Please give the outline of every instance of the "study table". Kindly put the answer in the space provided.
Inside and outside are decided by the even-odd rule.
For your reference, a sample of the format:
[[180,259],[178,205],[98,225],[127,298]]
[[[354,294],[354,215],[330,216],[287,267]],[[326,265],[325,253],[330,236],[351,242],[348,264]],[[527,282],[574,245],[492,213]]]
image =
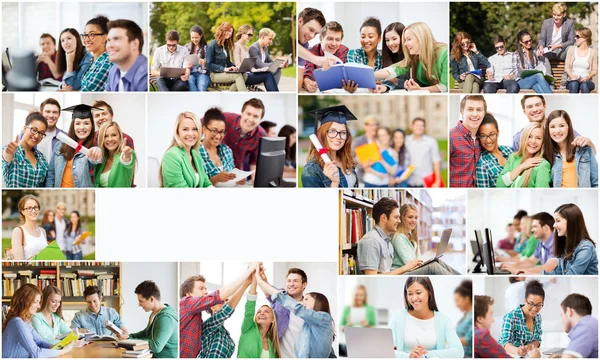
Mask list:
[[125,348],[117,348],[114,341],[93,341],[82,347],[74,347],[73,350],[68,353],[59,356],[59,358],[120,358],[122,353],[125,352]]

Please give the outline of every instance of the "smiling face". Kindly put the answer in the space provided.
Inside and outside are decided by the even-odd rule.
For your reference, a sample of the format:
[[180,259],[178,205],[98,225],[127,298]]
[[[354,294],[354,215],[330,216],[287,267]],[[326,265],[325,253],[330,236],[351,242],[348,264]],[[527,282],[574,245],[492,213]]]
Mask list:
[[138,306],[142,308],[145,312],[149,312],[153,309],[155,301],[154,297],[150,296],[150,299],[148,299],[144,298],[141,294],[137,294],[138,304]]
[[462,39],[461,44],[461,49],[463,52],[464,53],[468,52],[471,45],[471,39],[465,37],[465,38]]
[[190,39],[192,43],[196,46],[198,46],[202,37],[202,35],[196,32],[190,32]]
[[120,28],[113,28],[108,32],[106,49],[109,56],[110,61],[118,65],[128,63],[131,57],[136,56],[136,58],[139,51],[139,40],[135,39],[129,42],[126,29]]
[[579,47],[584,44],[587,44],[587,40],[581,32],[577,31],[576,32],[575,44],[578,48]]
[[542,297],[543,296],[530,294],[525,300],[525,304],[522,308],[524,313],[529,316],[533,317],[537,315],[541,310],[544,303],[544,298]]
[[66,208],[61,206],[60,206],[56,208],[56,216],[60,217],[58,218],[62,218],[64,217],[66,212]]
[[179,138],[187,148],[191,148],[196,145],[200,138],[199,130],[195,123],[192,119],[188,118],[183,118],[180,122],[178,129],[177,134]]
[[429,294],[425,287],[419,283],[414,282],[407,288],[406,293],[409,304],[414,308],[417,312],[429,309],[429,305],[428,302],[429,298]]
[[35,200],[31,199],[28,199],[23,206],[23,210],[20,212],[23,214],[27,221],[30,221],[35,222],[40,212],[40,206]]
[[[495,151],[498,147],[498,138],[499,132],[495,125],[490,123],[491,124],[486,124],[479,127],[478,134],[480,138],[480,143],[483,148],[490,153]],[[483,136],[486,139],[482,140]]]
[[77,41],[76,36],[67,31],[60,36],[60,42],[63,49],[66,53],[70,53],[76,50],[77,46]]
[[465,103],[464,108],[462,112],[463,118],[463,125],[473,133],[477,131],[482,121],[485,114],[485,105],[484,101],[478,100],[467,99]]
[[122,140],[116,126],[112,125],[106,129],[104,139],[104,146],[109,152],[111,154],[115,153],[118,149],[122,141]]
[[[101,35],[103,32],[99,26],[91,24],[85,26],[84,34],[85,33],[90,35],[94,34],[94,36],[89,36],[84,39],[84,44],[88,52],[95,53],[101,53],[105,51],[106,42],[107,38],[106,34]],[[93,37],[93,39],[90,38]]]
[[558,144],[559,144],[565,141],[568,135],[569,129],[567,121],[561,117],[557,117],[550,121],[549,125],[549,131],[551,139]]
[[302,17],[298,21],[298,39],[301,44],[306,44],[316,36],[321,31],[322,27],[318,21],[314,19],[304,24]]
[[532,223],[531,230],[536,239],[540,240],[545,238],[546,232],[546,230],[541,225],[538,220],[533,219]]
[[[343,148],[346,142],[348,131],[346,125],[332,122],[328,130],[327,139],[327,148],[333,151],[338,151]],[[334,134],[334,131],[337,131],[337,135],[333,138],[329,136]]]
[[312,310],[314,309],[315,303],[315,299],[311,296],[307,294],[303,298],[302,303],[307,309]]
[[417,120],[415,122],[414,120],[411,126],[411,129],[413,133],[413,135],[418,136],[422,136],[425,132],[425,124],[423,121]]
[[567,14],[554,11],[553,12],[552,17],[555,25],[560,26],[562,23],[563,19],[566,15]]
[[89,136],[91,132],[93,127],[92,120],[88,118],[84,119],[76,118],[73,121],[75,134],[79,140],[84,140]]
[[255,316],[255,321],[259,326],[263,326],[268,327],[272,325],[274,321],[274,315],[272,310],[269,306],[265,305],[262,305],[258,310]]
[[523,48],[527,50],[530,50],[532,47],[533,42],[531,36],[528,34],[524,34],[520,40],[520,43]]
[[333,54],[339,50],[342,40],[342,36],[343,36],[341,31],[337,31],[327,30],[325,36],[321,38],[322,49],[327,52]]
[[76,212],[72,212],[70,216],[70,220],[73,225],[73,228],[76,228],[77,224],[79,221],[79,217]]
[[286,282],[286,290],[290,296],[295,297],[300,296],[306,288],[307,284],[302,282],[302,276],[298,274],[292,273],[287,276]]
[[[28,146],[33,147],[37,145],[41,142],[46,131],[46,125],[42,122],[38,120],[33,120],[23,128],[24,133],[23,134],[23,140],[21,140],[26,142]],[[35,131],[36,135],[33,135]]]
[[362,288],[357,288],[355,292],[354,299],[354,304],[359,307],[364,305],[366,297],[366,294],[364,289]]
[[530,155],[534,155],[540,151],[543,144],[543,130],[540,128],[535,128],[529,135],[526,141],[526,153]]
[[263,45],[268,47],[272,45],[273,39],[273,37],[268,35],[264,36],[262,38]]
[[101,306],[102,297],[98,294],[96,293],[85,297],[85,301],[90,311],[96,314],[100,311],[102,304]]
[[398,149],[402,147],[404,144],[405,140],[405,136],[402,132],[398,131],[393,134],[393,146]]
[[389,48],[392,53],[398,53],[400,49],[401,43],[401,35],[396,32],[396,31],[393,30],[391,31],[386,32],[384,41],[386,42],[386,46]]
[[402,223],[406,228],[406,229],[410,231],[414,230],[418,223],[418,212],[415,210],[410,208],[405,211],[403,218],[402,216]]
[[388,233],[388,234],[396,232],[401,222],[401,216],[400,218],[399,208],[393,208],[388,216],[382,215],[380,219],[381,219],[380,223],[378,224],[384,232]]
[[34,299],[28,310],[28,313],[32,316],[36,314],[39,310],[41,306],[41,295],[37,294]]
[[507,52],[505,43],[503,42],[497,42],[499,43],[495,43],[494,46],[496,50],[499,55],[503,55]]
[[96,110],[92,111],[93,115],[93,118],[97,128],[99,128],[105,123],[113,120],[113,115],[109,112],[108,107],[104,106],[95,106],[98,108],[103,110]]
[[225,135],[226,127],[225,122],[217,120],[213,120],[209,122],[208,121],[206,126],[203,127],[204,140],[202,141],[206,144],[209,144],[215,147],[219,145],[222,141]]
[[48,37],[44,37],[40,39],[40,43],[39,44],[43,54],[49,55],[53,55],[56,51],[56,45],[52,40],[52,38]]
[[391,146],[391,137],[387,130],[383,128],[380,128],[377,132],[377,138],[382,146],[382,147],[386,148]]
[[48,298],[48,300],[46,306],[46,310],[50,311],[51,313],[55,313],[58,309],[60,306],[62,299],[60,295],[55,293],[52,293]]
[[178,41],[176,40],[167,40],[166,43],[167,48],[170,53],[175,53],[175,52],[177,49]]
[[453,296],[455,304],[458,309],[465,312],[467,311],[471,311],[471,302],[469,298],[461,295],[455,292]]
[[416,35],[411,29],[408,28],[404,30],[404,43],[409,52],[410,55],[418,55],[420,50],[420,43]]
[[55,217],[55,213],[51,211],[48,214],[48,220],[51,224],[54,221]]
[[242,112],[240,122],[240,126],[242,130],[242,133],[247,133],[252,131],[258,126],[261,119],[263,115],[263,110],[260,108],[256,108],[250,105],[247,105]]
[[377,50],[377,46],[381,39],[379,33],[378,35],[376,27],[367,26],[362,27],[360,32],[361,34],[360,42],[361,46],[366,53],[370,53]]
[[59,107],[53,104],[47,104],[43,107],[42,111],[42,115],[46,120],[48,122],[48,126],[51,130],[55,128],[60,115],[60,112]]
[[567,230],[567,220],[558,212],[554,214],[555,221],[553,227],[556,231],[559,237],[560,236],[566,236]]
[[536,96],[534,97],[530,97],[525,100],[523,110],[529,121],[530,122],[536,122],[540,123],[545,120],[545,116],[546,106],[543,102],[541,98]]

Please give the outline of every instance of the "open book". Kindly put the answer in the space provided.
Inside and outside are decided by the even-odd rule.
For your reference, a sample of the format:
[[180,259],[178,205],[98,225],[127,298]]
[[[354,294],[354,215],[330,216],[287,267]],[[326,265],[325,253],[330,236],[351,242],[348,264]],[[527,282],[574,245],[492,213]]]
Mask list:
[[106,320],[105,327],[112,332],[120,335],[124,334],[123,330],[122,330],[117,326],[115,324],[108,320]]
[[91,334],[85,334],[85,335],[84,339],[87,341],[117,341],[117,340],[114,336],[108,335],[103,335],[93,334],[89,333]]
[[346,82],[352,81],[361,88],[375,89],[376,87],[374,69],[366,65],[354,63],[347,63],[343,64],[338,64],[331,66],[326,72],[321,69],[314,70],[314,76],[320,92],[332,89],[338,89],[343,87],[342,80]]
[[553,84],[555,83],[555,79],[552,75],[548,74],[547,73],[547,69],[543,62],[539,62],[537,66],[533,69],[525,70],[521,71],[520,76],[522,78],[526,78],[534,75],[538,73],[541,73],[549,84]]
[[72,332],[70,333],[69,333],[61,339],[62,340],[51,349],[56,350],[61,350],[67,346],[74,341],[78,340],[80,338],[79,337],[76,333]]

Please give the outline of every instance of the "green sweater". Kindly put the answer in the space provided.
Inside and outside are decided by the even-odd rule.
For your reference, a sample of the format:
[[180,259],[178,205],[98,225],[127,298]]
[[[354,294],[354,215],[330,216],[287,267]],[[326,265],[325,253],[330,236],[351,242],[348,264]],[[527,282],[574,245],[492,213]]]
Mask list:
[[[242,325],[242,333],[239,340],[237,358],[260,358],[262,350],[262,335],[258,326],[254,320],[256,304],[256,295],[248,295],[245,307],[244,318]],[[268,341],[270,358],[277,358],[274,346],[270,338]]]
[[[366,304],[362,306],[367,309],[366,310],[366,319],[370,327],[375,327],[376,325],[376,312],[374,307]],[[348,326],[348,324],[347,319],[351,312],[351,306],[347,305],[344,309],[342,315],[342,317],[340,323],[341,326]],[[358,326],[356,325],[352,325],[351,323],[351,326]]]
[[[136,160],[136,155],[135,151],[132,151],[132,158],[129,164],[127,165],[122,164],[120,160],[120,154],[113,154],[113,161],[108,178],[108,188],[126,188],[132,186],[133,176]],[[100,178],[104,170],[107,161],[103,161],[102,163],[95,165],[94,178],[95,187],[100,187]]]
[[399,233],[394,236],[391,242],[394,249],[394,253],[392,265],[392,270],[399,268],[405,265],[410,261],[418,258],[417,254],[417,250],[414,246],[409,240],[405,234],[401,234]]
[[165,307],[155,316],[153,321],[143,330],[139,332],[130,334],[128,338],[135,339],[139,339],[148,341],[150,350],[153,352],[153,357],[160,358],[178,358],[178,338],[179,334],[178,323],[178,316],[176,311],[166,303]]
[[[445,89],[439,89],[443,92],[447,91],[448,85],[448,47],[445,45],[438,47],[436,50],[435,69],[432,73],[433,76],[438,79],[439,83],[445,87]],[[418,61],[415,79],[419,82],[428,86],[434,85],[429,82],[426,77],[427,72],[422,62]],[[386,69],[391,73],[395,73],[397,77],[410,72],[410,67],[401,67],[395,64],[387,68]]]
[[[535,167],[531,169],[531,173],[527,187],[532,188],[549,188],[550,184],[551,176],[550,172],[551,168],[550,163],[543,158],[541,163]],[[522,187],[524,178],[522,175],[516,179],[510,186],[507,186],[502,178],[505,174],[510,172],[519,166],[523,161],[522,157],[514,153],[510,155],[504,168],[499,175],[496,183],[496,187],[499,188],[515,187],[519,188]]]
[[539,241],[534,235],[531,235],[526,242],[526,243],[522,251],[521,250],[521,255],[527,258],[528,258],[533,255],[536,249],[537,245]]
[[196,174],[189,159],[185,149],[173,146],[164,154],[162,162],[162,168],[163,186],[166,188],[177,188],[210,187],[212,184],[204,168],[201,156],[198,150],[191,151],[193,161],[199,176],[199,186],[196,186]]

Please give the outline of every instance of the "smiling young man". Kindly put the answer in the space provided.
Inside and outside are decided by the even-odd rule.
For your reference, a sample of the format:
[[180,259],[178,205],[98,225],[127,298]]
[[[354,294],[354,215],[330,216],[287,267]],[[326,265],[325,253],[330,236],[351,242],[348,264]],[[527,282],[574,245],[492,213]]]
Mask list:
[[144,330],[134,333],[129,334],[125,332],[123,335],[117,335],[120,340],[133,339],[138,339],[147,341],[154,357],[159,358],[177,358],[178,340],[179,335],[177,330],[178,318],[177,311],[167,304],[161,302],[160,288],[152,281],[147,280],[139,284],[134,291],[137,296],[139,306],[146,312],[151,312],[148,324]]
[[[268,47],[272,45],[273,39],[275,38],[276,34],[272,29],[268,28],[262,28],[259,32],[259,39],[253,44],[249,47],[248,52],[248,57],[257,59],[254,68],[260,69],[261,68],[268,68],[274,61],[270,56]],[[278,85],[281,77],[281,69],[287,66],[287,60],[286,60],[273,75],[275,80]]]
[[148,59],[142,54],[142,50],[144,42],[142,30],[136,23],[130,20],[116,20],[108,22],[108,32],[106,48],[108,53],[109,59],[114,65],[109,72],[108,80],[105,86],[106,91],[124,92],[147,91],[148,87]]
[[[330,21],[321,29],[320,36],[320,43],[308,49],[315,56],[321,57],[325,56],[325,53],[331,54],[340,59],[343,63],[347,63],[347,57],[349,50],[349,48],[342,44],[344,33],[342,25],[335,21]],[[313,93],[317,91],[318,87],[314,75],[314,70],[320,68],[320,67],[307,60],[304,67],[304,73],[303,86],[308,92]]]
[[80,333],[91,333],[99,335],[111,335],[111,331],[106,328],[106,322],[110,321],[116,326],[125,332],[128,332],[117,311],[111,307],[102,306],[102,300],[103,298],[100,289],[96,286],[89,286],[84,289],[84,299],[87,304],[87,308],[76,313],[71,323],[71,328]]
[[306,62],[309,61],[314,64],[321,67],[325,70],[329,69],[333,61],[324,56],[316,56],[308,50],[310,40],[314,39],[317,34],[321,32],[322,28],[326,25],[326,21],[321,11],[313,8],[304,8],[298,15],[298,42],[300,46],[298,48],[298,91],[302,89]]
[[189,76],[189,71],[177,78],[164,78],[160,76],[160,67],[183,68],[183,63],[187,55],[189,55],[187,48],[178,44],[180,38],[179,33],[175,30],[169,30],[166,35],[166,44],[160,47],[155,50],[150,74],[156,77],[156,81],[159,91],[187,91],[188,89],[187,81]]
[[477,135],[478,130],[487,111],[487,105],[484,97],[480,95],[467,95],[461,100],[460,107],[460,112],[462,116],[462,120],[450,131],[450,187],[474,187],[476,183],[476,166],[479,160],[481,153],[481,148],[479,139]]
[[493,316],[493,308],[494,300],[489,296],[484,296],[474,295],[474,322],[475,330],[474,342],[476,345],[474,348],[475,354],[475,358],[512,358],[496,340],[490,335],[490,329],[494,321]]
[[494,46],[497,52],[497,53],[488,58],[491,66],[486,73],[486,81],[483,86],[484,93],[495,93],[500,89],[505,89],[507,93],[518,93],[520,88],[515,78],[516,67],[514,66],[512,61],[513,53],[506,50],[506,40],[501,36],[497,36],[494,41]]
[[62,81],[62,74],[60,74],[56,65],[56,57],[57,53],[56,48],[56,41],[54,37],[48,33],[44,33],[40,36],[40,40],[39,44],[42,52],[37,58],[36,62],[37,66],[38,80],[48,79],[53,79],[58,81]]
[[64,132],[57,127],[57,123],[60,117],[61,111],[61,107],[58,101],[53,98],[48,98],[40,104],[40,112],[46,120],[48,124],[46,131],[46,135],[36,147],[39,150],[43,153],[49,163],[51,157],[53,148],[58,141],[57,136],[59,133]]

